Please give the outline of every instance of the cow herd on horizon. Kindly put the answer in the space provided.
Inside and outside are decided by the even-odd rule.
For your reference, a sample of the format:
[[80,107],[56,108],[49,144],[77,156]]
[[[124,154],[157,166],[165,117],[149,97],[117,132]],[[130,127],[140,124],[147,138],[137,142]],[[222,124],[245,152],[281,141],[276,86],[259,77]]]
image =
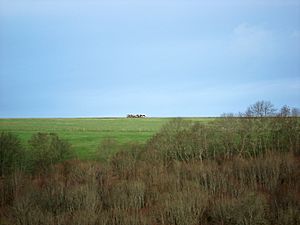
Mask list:
[[145,118],[146,116],[147,115],[139,114],[135,114],[137,115],[132,114],[128,114],[127,117],[128,118]]

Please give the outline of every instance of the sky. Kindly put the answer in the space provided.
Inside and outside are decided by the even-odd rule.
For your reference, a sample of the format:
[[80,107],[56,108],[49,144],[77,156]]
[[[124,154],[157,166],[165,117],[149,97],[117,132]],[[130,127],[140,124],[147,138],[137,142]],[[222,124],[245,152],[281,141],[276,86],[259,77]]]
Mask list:
[[286,104],[292,107],[300,107],[300,0],[135,0],[0,0],[0,118],[19,117],[63,117],[126,116],[126,114],[144,114],[155,117],[164,116],[218,116],[225,112],[241,112],[260,99],[270,101],[278,108]]

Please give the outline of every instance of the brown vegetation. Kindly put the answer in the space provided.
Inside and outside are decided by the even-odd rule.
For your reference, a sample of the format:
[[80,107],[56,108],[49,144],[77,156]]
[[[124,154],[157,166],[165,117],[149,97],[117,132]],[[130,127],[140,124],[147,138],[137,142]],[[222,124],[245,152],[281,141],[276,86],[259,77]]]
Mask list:
[[[58,224],[71,225],[171,225],[251,225],[255,224],[274,225],[295,225],[300,223],[300,151],[300,125],[298,117],[281,117],[262,118],[224,118],[206,125],[178,119],[170,122],[144,146],[137,145],[127,146],[126,151],[119,151],[107,164],[72,160],[59,161],[53,147],[58,145],[59,152],[65,153],[60,147],[68,148],[66,144],[56,136],[38,135],[31,140],[33,147],[41,137],[51,153],[49,157],[51,162],[42,162],[35,158],[34,171],[27,172],[24,166],[13,168],[5,164],[10,170],[3,174],[0,182],[1,204],[0,212],[1,224],[38,225],[54,225]],[[109,148],[110,142],[106,142],[104,147]],[[43,167],[43,173],[39,172]]]

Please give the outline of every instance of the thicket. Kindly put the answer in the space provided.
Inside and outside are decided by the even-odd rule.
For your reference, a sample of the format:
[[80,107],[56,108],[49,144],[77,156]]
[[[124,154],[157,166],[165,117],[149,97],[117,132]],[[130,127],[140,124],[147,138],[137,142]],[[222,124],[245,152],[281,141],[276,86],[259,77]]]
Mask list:
[[[174,120],[167,124],[143,146],[137,144],[119,145],[113,140],[105,140],[99,147],[99,151],[120,147],[119,151],[105,164],[95,161],[83,162],[70,158],[70,145],[53,134],[38,134],[33,136],[30,142],[32,154],[27,162],[30,166],[17,167],[17,154],[11,154],[15,157],[8,157],[12,163],[2,160],[1,165],[4,169],[1,178],[1,206],[0,210],[1,224],[38,225],[75,224],[98,225],[207,225],[211,224],[222,225],[292,225],[300,224],[300,158],[299,154],[300,142],[300,118],[280,114],[269,117],[246,116],[221,118],[211,123],[205,124],[179,119]],[[21,152],[22,147],[17,138],[10,134],[3,134],[0,141],[2,150],[9,151],[5,143],[9,143],[13,152]]]
[[0,150],[1,148],[0,155],[0,168],[1,166],[0,175],[1,177],[6,175],[10,173],[20,167],[21,167],[21,161],[24,156],[20,140],[15,136],[13,134],[9,133],[2,132],[0,135]]
[[51,167],[53,165],[59,162],[62,162],[66,160],[72,158],[73,154],[70,144],[66,141],[59,138],[57,134],[53,133],[38,133],[33,135],[29,141],[29,148],[28,155],[29,155],[27,163],[28,169],[35,172],[46,173]]
[[172,121],[168,124],[150,140],[147,146],[150,149],[159,152],[165,163],[175,160],[183,161],[213,159],[219,160],[228,159],[234,156],[246,158],[253,157],[270,152],[292,152],[296,155],[299,155],[300,143],[299,122],[299,118],[295,117],[277,117],[257,118],[241,117],[237,118],[231,117],[219,119],[209,124],[203,124],[179,119]]

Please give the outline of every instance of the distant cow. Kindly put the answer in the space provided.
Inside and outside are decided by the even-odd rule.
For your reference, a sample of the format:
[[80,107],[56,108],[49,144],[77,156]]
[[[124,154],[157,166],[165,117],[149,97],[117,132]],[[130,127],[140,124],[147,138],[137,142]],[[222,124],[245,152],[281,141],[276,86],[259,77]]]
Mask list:
[[134,115],[135,114],[129,114],[128,113],[127,118],[144,118],[147,116],[143,114],[138,114]]

